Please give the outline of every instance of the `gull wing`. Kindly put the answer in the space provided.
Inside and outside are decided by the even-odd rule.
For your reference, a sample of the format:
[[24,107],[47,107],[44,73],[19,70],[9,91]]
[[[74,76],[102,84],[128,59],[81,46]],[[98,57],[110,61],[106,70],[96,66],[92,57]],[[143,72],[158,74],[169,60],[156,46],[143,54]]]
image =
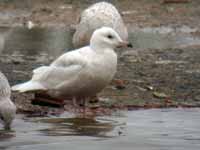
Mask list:
[[34,70],[33,73],[34,73],[31,81],[40,83],[45,89],[53,89],[60,86],[61,85],[65,82],[66,84],[69,80],[69,82],[78,76],[81,71],[83,71],[85,66],[86,66],[87,62],[86,58],[78,51],[73,51],[64,54],[57,59],[49,66],[43,66]]

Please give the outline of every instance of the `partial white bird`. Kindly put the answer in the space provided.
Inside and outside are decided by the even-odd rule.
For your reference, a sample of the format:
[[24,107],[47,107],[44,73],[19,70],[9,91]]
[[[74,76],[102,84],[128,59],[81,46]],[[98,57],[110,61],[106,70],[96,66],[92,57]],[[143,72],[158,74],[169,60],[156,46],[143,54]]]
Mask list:
[[120,14],[114,5],[111,4],[107,2],[100,2],[92,5],[82,12],[82,13],[79,19],[79,23],[76,27],[76,30],[73,36],[73,44],[76,48],[84,46],[89,44],[90,39],[93,32],[97,29],[103,26],[105,26],[113,28],[119,35],[122,39],[123,40],[128,40],[128,34],[127,29],[124,23]]
[[116,71],[117,65],[117,55],[114,51],[115,47],[129,46],[128,42],[122,40],[118,34],[111,28],[107,27],[103,27],[96,30],[93,34],[90,41],[90,45],[79,49],[68,52],[62,55],[53,62],[48,66],[43,66],[33,70],[33,75],[31,80],[25,83],[13,86],[12,89],[14,91],[24,92],[33,91],[44,91],[52,97],[65,99],[67,97],[76,97],[76,99],[86,99],[87,97],[96,95],[96,93],[100,92],[112,79]]
[[12,122],[15,117],[16,112],[16,108],[15,104],[11,101],[10,97],[11,95],[11,91],[10,86],[7,79],[3,74],[3,73],[0,72],[0,120],[3,124],[5,129],[8,130],[10,129],[11,125]]

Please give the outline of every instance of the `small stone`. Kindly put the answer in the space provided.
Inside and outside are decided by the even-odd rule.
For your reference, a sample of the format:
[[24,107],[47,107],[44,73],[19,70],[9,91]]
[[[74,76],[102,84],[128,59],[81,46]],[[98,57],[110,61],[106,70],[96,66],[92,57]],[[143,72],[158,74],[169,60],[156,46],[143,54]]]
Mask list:
[[123,80],[117,79],[113,81],[115,82],[114,83],[116,88],[121,90],[126,88],[125,83],[125,81]]
[[118,131],[118,135],[120,136],[123,132],[122,131]]
[[164,98],[168,97],[165,93],[159,92],[154,92],[153,95],[154,97],[159,98]]
[[127,62],[130,63],[141,62],[141,59],[137,51],[135,50],[133,51],[126,51],[122,53],[120,57],[119,57],[121,61]]
[[35,25],[32,21],[28,21],[26,24],[26,25],[28,29],[32,29]]
[[12,63],[16,65],[19,64],[23,63],[25,61],[21,58],[18,57],[14,58],[15,57],[11,58]]
[[168,60],[158,60],[160,61],[155,61],[155,64],[162,65],[175,64],[185,64],[188,62],[184,61],[180,61]]
[[121,14],[124,15],[129,15],[138,13],[138,11],[134,10],[129,10],[125,11],[122,11]]
[[136,87],[141,91],[147,91],[145,88],[138,86]]
[[100,107],[100,104],[96,103],[97,104],[92,103],[94,104],[89,104],[88,107],[92,109],[96,109]]
[[153,90],[154,89],[153,86],[146,86],[146,89],[149,90]]

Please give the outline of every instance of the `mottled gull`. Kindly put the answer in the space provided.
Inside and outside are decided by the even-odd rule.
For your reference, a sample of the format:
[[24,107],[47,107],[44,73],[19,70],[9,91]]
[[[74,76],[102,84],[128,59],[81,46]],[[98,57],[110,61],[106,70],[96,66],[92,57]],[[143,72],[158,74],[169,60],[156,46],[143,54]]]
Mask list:
[[0,120],[3,124],[5,129],[10,129],[11,124],[13,120],[15,117],[16,111],[16,107],[12,101],[10,100],[11,92],[10,86],[8,82],[8,81],[4,75],[0,72]]
[[95,96],[99,92],[111,81],[116,71],[117,65],[117,55],[114,51],[115,47],[129,46],[128,42],[122,40],[118,34],[111,28],[107,27],[103,27],[94,31],[90,41],[90,45],[79,49],[68,52],[64,54],[59,57],[48,66],[43,66],[33,70],[33,75],[31,80],[22,84],[16,85],[12,87],[13,91],[25,92],[32,91],[44,91],[52,97],[65,99],[67,97],[74,97],[77,99],[81,99],[85,101],[85,99],[91,96]]
[[128,36],[127,29],[123,21],[121,16],[116,8],[112,4],[105,2],[101,2],[91,5],[90,7],[83,11],[81,15],[79,20],[79,24],[76,26],[76,30],[73,37],[73,44],[75,48],[79,47],[84,46],[89,44],[90,38],[93,32],[94,31],[99,28],[103,26],[105,26],[113,28],[119,35],[122,39],[123,40],[128,40]]

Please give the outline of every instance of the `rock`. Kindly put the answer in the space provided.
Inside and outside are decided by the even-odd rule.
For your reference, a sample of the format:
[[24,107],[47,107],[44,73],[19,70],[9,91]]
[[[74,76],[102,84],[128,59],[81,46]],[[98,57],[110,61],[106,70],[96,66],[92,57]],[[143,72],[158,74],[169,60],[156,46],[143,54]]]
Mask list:
[[134,10],[129,10],[121,12],[122,15],[129,15],[138,13],[138,11]]
[[172,100],[168,99],[167,99],[163,102],[166,104],[172,104],[173,103]]
[[31,21],[27,21],[26,25],[29,30],[33,28],[34,26],[35,28],[35,24]]
[[139,86],[136,86],[139,90],[145,92],[143,91],[148,91],[144,88]]
[[114,84],[116,88],[117,89],[121,90],[126,88],[125,81],[120,79],[116,79],[112,81],[114,81]]
[[159,92],[154,92],[153,95],[154,97],[159,98],[164,98],[168,97],[165,93]]
[[141,60],[141,59],[137,51],[135,50],[130,50],[132,51],[128,50],[130,51],[126,51],[121,54],[120,59],[122,61],[130,63],[140,62]]
[[23,63],[24,61],[22,58],[18,57],[12,57],[11,60],[12,63],[16,65],[19,64]]
[[29,75],[29,73],[25,71],[17,70],[13,70],[13,73],[26,75]]
[[155,64],[165,65],[170,64],[185,64],[188,62],[184,61],[180,61],[168,60],[158,60],[160,61],[155,61]]
[[155,88],[152,86],[146,86],[146,89],[149,90],[153,90]]

